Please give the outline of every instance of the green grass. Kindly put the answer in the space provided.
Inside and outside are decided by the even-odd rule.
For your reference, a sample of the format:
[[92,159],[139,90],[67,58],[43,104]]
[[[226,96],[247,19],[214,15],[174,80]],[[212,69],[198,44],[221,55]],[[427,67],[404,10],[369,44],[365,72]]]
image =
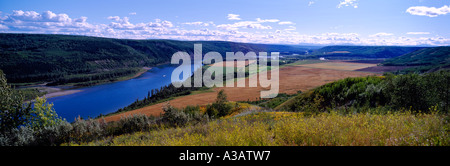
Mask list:
[[281,67],[290,66],[302,65],[307,64],[323,63],[327,61],[315,60],[300,60],[293,63],[290,63],[282,65]]
[[[205,93],[212,92],[216,92],[212,89],[214,88],[201,87],[203,88],[198,89],[200,90],[190,91],[192,92],[188,95],[193,95]],[[184,96],[180,96],[178,97],[182,97]]]

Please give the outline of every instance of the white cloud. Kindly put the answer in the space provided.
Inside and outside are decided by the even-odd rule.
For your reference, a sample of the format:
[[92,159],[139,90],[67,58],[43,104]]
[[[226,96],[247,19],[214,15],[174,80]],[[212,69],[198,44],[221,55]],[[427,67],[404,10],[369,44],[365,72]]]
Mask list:
[[289,26],[288,29],[284,29],[287,31],[291,31],[296,30],[296,27],[293,26]]
[[337,8],[347,7],[350,6],[356,8],[358,8],[358,3],[357,1],[359,0],[343,0],[345,1],[341,1],[338,5]]
[[133,30],[147,30],[149,29],[160,30],[155,28],[168,28],[173,27],[173,26],[172,22],[168,21],[161,21],[160,19],[156,19],[155,22],[133,24],[129,22],[129,18],[127,17],[120,18],[119,16],[110,16],[107,18],[116,22],[110,22],[109,27],[110,27],[114,29],[119,29],[126,30],[124,29]]
[[268,25],[262,25],[262,23],[275,23],[280,21],[277,19],[266,19],[256,18],[256,21],[242,21],[236,22],[232,24],[222,24],[215,26],[220,29],[231,30],[238,30],[239,28],[256,29],[262,29],[260,30],[268,29],[272,29],[272,27]]
[[278,24],[283,25],[290,25],[295,24],[293,22],[289,21],[280,21],[282,22],[278,22]]
[[[431,37],[421,36],[418,34],[430,34],[427,32],[408,32],[403,36],[398,37],[391,33],[382,32],[363,37],[356,33],[333,33],[311,34],[300,34],[292,22],[275,19],[264,19],[258,18],[251,21],[237,21],[232,24],[226,24],[216,25],[212,22],[201,21],[181,23],[173,23],[167,20],[156,19],[150,22],[134,22],[129,17],[114,16],[106,17],[111,22],[108,24],[90,24],[87,17],[72,18],[65,14],[48,11],[40,13],[33,11],[23,11],[19,10],[12,13],[1,13],[0,20],[0,32],[13,33],[35,33],[58,34],[64,34],[133,39],[164,39],[187,40],[214,40],[257,43],[296,44],[302,43],[335,45],[340,44],[371,45],[450,45],[450,40],[444,37],[436,36]],[[271,24],[285,25],[280,27],[284,27],[272,30]],[[179,25],[196,26],[195,29],[182,29],[186,26]],[[420,36],[414,36],[415,33]]]
[[119,21],[120,19],[120,17],[118,16],[110,16],[106,18],[110,20]]
[[4,30],[8,29],[8,27],[4,25],[0,24],[0,30]]
[[266,26],[259,24],[249,24],[245,26],[247,27],[245,28],[254,29],[272,29],[272,27],[270,26]]
[[425,16],[432,17],[436,17],[440,15],[445,15],[449,13],[450,13],[450,7],[446,5],[443,6],[439,8],[422,6],[417,6],[409,7],[406,11],[406,12],[411,14],[412,15]]
[[272,29],[272,27],[270,26],[265,26],[260,23],[262,22],[254,21],[242,21],[232,24],[223,24],[217,25],[217,28],[221,29],[230,30],[238,30],[240,28],[257,29]]
[[429,32],[408,32],[405,34],[412,35],[427,35],[431,33]]
[[137,13],[136,12],[133,12],[129,13],[129,15],[137,15]]
[[41,13],[38,13],[34,11],[30,11],[14,10],[12,14],[6,14],[4,17],[0,18],[0,24],[3,25],[1,29],[8,29],[11,31],[31,31],[44,33],[45,32],[59,32],[63,33],[72,31],[76,30],[81,31],[88,31],[96,26],[87,23],[87,17],[74,18],[70,18],[67,14],[56,14],[50,11],[46,11]]
[[314,4],[316,2],[312,1],[309,1],[308,4],[308,6],[310,6]]
[[369,37],[382,37],[391,36],[395,35],[391,33],[379,32],[381,33],[372,34],[374,35],[369,35]]
[[228,16],[228,20],[240,20],[242,19],[238,17],[241,15],[233,14],[228,14],[227,18]]
[[204,22],[199,21],[195,22],[191,22],[181,23],[187,25],[202,26],[213,26],[215,25],[212,21],[208,22]]
[[265,19],[263,20],[259,18],[256,18],[257,22],[261,23],[268,22],[273,22],[271,23],[275,22],[279,22],[279,20],[277,19]]

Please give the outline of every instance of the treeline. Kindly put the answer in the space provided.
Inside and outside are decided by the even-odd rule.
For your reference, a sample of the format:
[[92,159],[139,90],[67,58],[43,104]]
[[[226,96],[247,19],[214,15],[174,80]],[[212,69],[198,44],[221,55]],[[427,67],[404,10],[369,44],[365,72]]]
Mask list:
[[328,59],[352,59],[373,58],[391,58],[400,56],[420,49],[423,47],[412,47],[390,46],[327,46],[313,51],[312,54],[317,56],[324,57]]
[[123,108],[122,108],[112,114],[117,113],[124,112],[144,107],[150,105],[159,103],[162,101],[168,100],[169,98],[174,97],[187,95],[191,93],[191,91],[194,91],[200,89],[199,87],[186,87],[182,86],[177,88],[178,87],[173,86],[173,84],[169,84],[169,85],[164,86],[159,89],[153,89],[147,93],[149,94],[141,100],[137,100],[129,105]]
[[67,75],[63,75],[52,82],[47,84],[47,85],[51,86],[60,85],[71,83],[75,83],[75,86],[88,86],[93,85],[104,82],[111,81],[116,81],[118,78],[123,77],[129,76],[137,73],[142,70],[139,68],[122,68],[118,69],[113,70],[100,73],[86,74]]
[[293,99],[284,104],[282,108],[291,111],[317,111],[321,112],[338,108],[364,108],[385,107],[391,110],[405,110],[427,112],[434,110],[448,112],[450,104],[450,72],[446,71],[441,71],[421,75],[417,74],[396,75],[388,74],[384,76],[372,76],[356,78],[348,78],[324,85],[304,93],[300,94]]

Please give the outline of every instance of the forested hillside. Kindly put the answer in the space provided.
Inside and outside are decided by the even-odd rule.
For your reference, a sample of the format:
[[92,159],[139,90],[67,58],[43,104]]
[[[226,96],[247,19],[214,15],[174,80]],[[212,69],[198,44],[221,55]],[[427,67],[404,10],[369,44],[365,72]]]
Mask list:
[[446,71],[438,71],[421,75],[417,74],[394,75],[390,74],[383,76],[373,76],[353,78],[348,78],[320,86],[307,92],[298,94],[297,96],[284,103],[277,108],[289,111],[328,111],[334,109],[343,108],[351,110],[351,108],[356,109],[381,108],[399,110],[407,110],[421,112],[429,112],[435,110],[448,112],[450,103],[450,72]]
[[100,80],[106,81],[116,79],[120,77],[133,75],[139,72],[141,67],[148,66],[153,66],[160,63],[168,62],[173,54],[178,51],[185,51],[193,55],[194,43],[201,43],[204,53],[211,51],[216,51],[225,56],[225,52],[230,51],[242,51],[244,52],[253,51],[257,52],[264,51],[270,52],[275,51],[290,54],[296,53],[300,54],[304,53],[306,49],[297,46],[277,45],[253,44],[240,43],[217,41],[186,41],[164,40],[139,40],[117,39],[81,36],[37,34],[0,34],[0,69],[3,70],[10,83],[36,83],[49,82],[54,85],[71,83],[76,82],[86,82],[94,84]]
[[328,46],[313,51],[312,54],[315,55],[332,59],[346,59],[350,58],[351,59],[374,58],[391,58],[406,54],[417,50],[422,48],[420,47],[411,47],[389,46]]
[[413,52],[394,58],[385,61],[382,65],[389,66],[413,66],[412,68],[408,68],[403,71],[406,72],[420,72],[435,71],[441,69],[446,69],[450,68],[450,47],[440,47],[424,48],[417,51]]

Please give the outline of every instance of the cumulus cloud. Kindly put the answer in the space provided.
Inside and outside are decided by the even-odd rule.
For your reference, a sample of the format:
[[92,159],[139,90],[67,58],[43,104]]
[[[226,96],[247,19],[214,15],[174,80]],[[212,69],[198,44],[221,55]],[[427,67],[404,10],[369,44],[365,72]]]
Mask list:
[[262,30],[272,29],[272,27],[268,25],[263,25],[263,23],[275,23],[281,21],[277,19],[266,19],[256,18],[256,21],[242,21],[236,22],[232,24],[222,24],[215,26],[220,29],[231,30],[237,30],[241,28],[253,29],[257,29]]
[[[281,21],[277,19],[263,19],[259,18],[249,21],[237,21],[232,24],[224,24],[216,25],[212,22],[199,21],[180,23],[173,23],[167,20],[156,19],[150,22],[134,22],[129,17],[117,16],[110,16],[104,19],[111,21],[106,24],[90,24],[87,17],[74,18],[64,13],[55,13],[48,11],[40,13],[33,11],[24,11],[18,10],[11,13],[1,13],[0,20],[0,32],[15,33],[39,33],[64,34],[133,39],[165,39],[188,40],[216,40],[240,42],[263,43],[292,44],[304,43],[333,45],[340,44],[371,45],[450,45],[450,40],[444,37],[437,36],[429,37],[412,35],[429,34],[428,32],[409,32],[405,34],[407,37],[402,36],[398,37],[391,33],[382,32],[374,34],[369,37],[362,37],[356,33],[332,33],[310,34],[302,34],[296,29],[295,24],[289,21]],[[195,26],[195,29],[184,29],[185,26]],[[233,17],[240,19],[238,15]]]
[[358,8],[358,3],[357,1],[359,0],[343,0],[345,1],[340,1],[340,2],[337,7],[338,8],[346,7],[350,6],[354,8]]
[[136,12],[133,12],[129,13],[129,15],[137,15],[137,13]]
[[412,35],[427,35],[431,33],[429,32],[408,32],[405,34]]
[[50,11],[46,11],[41,13],[38,13],[34,11],[30,11],[14,10],[12,14],[7,14],[0,19],[0,24],[3,25],[1,29],[9,29],[12,31],[35,31],[42,32],[57,31],[61,32],[72,31],[76,29],[80,31],[85,31],[95,27],[87,22],[87,17],[74,18],[70,18],[67,14],[57,14]]
[[120,21],[120,17],[118,16],[110,16],[108,17],[107,18],[107,19],[116,21]]
[[310,6],[314,4],[316,2],[312,1],[309,1],[308,4],[308,6]]
[[269,22],[273,22],[271,23],[275,22],[279,22],[279,20],[277,19],[263,19],[265,20],[258,18],[256,18],[256,21],[260,23]]
[[8,27],[4,25],[0,24],[0,30],[4,30],[8,29]]
[[127,17],[120,18],[119,16],[111,16],[107,18],[114,21],[115,22],[111,22],[109,25],[111,28],[116,29],[126,29],[133,30],[131,29],[140,30],[145,30],[159,28],[168,28],[173,27],[173,24],[169,21],[162,21],[158,19],[155,20],[155,22],[133,24],[129,22],[129,18]]
[[242,19],[238,17],[241,15],[233,14],[228,14],[227,18],[229,19],[227,20],[240,20]]
[[284,30],[289,31],[297,30],[296,29],[296,27],[292,26],[290,26],[286,29]]
[[209,22],[205,22],[198,21],[194,22],[186,22],[181,24],[187,25],[202,26],[212,26],[216,25],[211,21]]
[[238,30],[240,28],[257,29],[272,29],[272,27],[270,26],[265,26],[260,23],[262,22],[256,21],[242,21],[232,24],[223,24],[217,25],[217,28],[221,29],[230,30]]
[[425,16],[432,17],[436,17],[440,15],[445,15],[449,13],[450,13],[450,7],[446,5],[443,6],[439,8],[434,7],[418,6],[409,7],[406,11],[408,13],[412,15]]
[[382,37],[391,36],[395,35],[391,33],[379,32],[381,33],[372,34],[374,35],[369,35],[369,37]]
[[278,22],[278,24],[283,25],[290,25],[295,24],[293,22],[289,21],[280,21],[282,22]]

